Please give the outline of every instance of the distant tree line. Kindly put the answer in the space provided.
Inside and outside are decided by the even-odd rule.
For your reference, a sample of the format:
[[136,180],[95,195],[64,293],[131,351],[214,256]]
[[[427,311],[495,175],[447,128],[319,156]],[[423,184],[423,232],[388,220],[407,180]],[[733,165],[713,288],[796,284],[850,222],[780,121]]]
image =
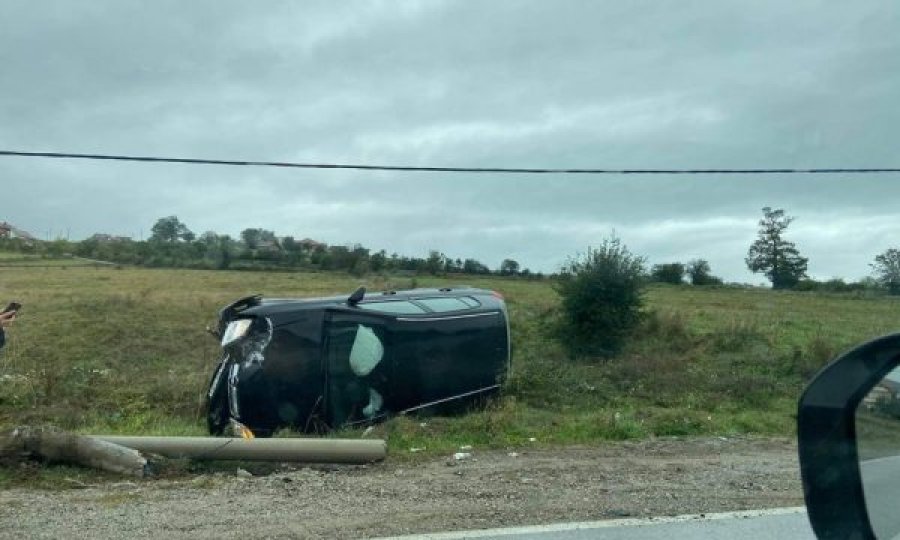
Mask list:
[[65,240],[27,242],[20,239],[0,239],[0,249],[50,256],[69,255],[138,266],[213,269],[263,270],[294,269],[345,271],[359,276],[371,273],[449,274],[498,275],[542,280],[544,274],[521,267],[517,261],[507,258],[495,269],[473,258],[452,258],[437,250],[430,251],[427,257],[409,257],[381,250],[375,252],[359,244],[347,245],[331,245],[309,239],[297,239],[291,236],[278,236],[272,231],[260,228],[245,228],[238,238],[210,231],[197,235],[175,216],[159,218],[153,226],[149,240],[140,241],[100,234],[79,242],[69,242]]
[[[750,245],[745,262],[750,271],[764,274],[771,283],[773,289],[786,289],[802,291],[834,292],[839,293],[868,291],[873,292],[886,292],[892,295],[900,295],[900,249],[892,248],[877,256],[871,265],[872,275],[855,282],[836,278],[820,281],[809,278],[807,274],[808,259],[802,256],[794,243],[785,239],[784,233],[795,218],[785,215],[784,210],[766,207],[762,209],[763,217],[759,222],[758,238]],[[723,279],[712,275],[709,263],[704,259],[694,259],[687,263],[675,262],[655,264],[644,275],[645,280],[652,283],[680,284],[689,283],[696,286],[710,286],[723,285]]]
[[[505,258],[495,270],[473,258],[452,258],[437,250],[430,251],[427,257],[408,257],[382,250],[375,252],[359,244],[331,245],[309,239],[297,239],[292,236],[277,236],[274,231],[258,228],[246,228],[236,238],[210,231],[197,235],[175,216],[159,218],[153,226],[149,240],[140,241],[100,234],[77,243],[59,239],[45,242],[18,238],[0,238],[0,249],[56,257],[69,254],[92,259],[143,266],[218,269],[298,269],[344,271],[357,275],[383,273],[496,275],[541,279],[545,277],[541,272],[533,273],[513,259]],[[775,289],[788,289],[804,291],[841,292],[878,291],[900,296],[900,249],[890,248],[875,257],[871,276],[856,282],[846,282],[841,277],[819,282],[807,276],[808,259],[802,256],[794,243],[785,239],[785,232],[795,218],[786,215],[784,210],[764,207],[756,239],[749,248],[745,263],[752,272],[764,274]],[[707,259],[697,258],[686,263],[676,262],[656,264],[648,269],[641,267],[641,281],[699,286],[721,286],[724,281],[713,274]],[[560,273],[570,272],[565,266]]]
[[673,284],[681,284],[687,282],[695,286],[699,286],[722,285],[724,280],[711,274],[711,268],[709,262],[704,259],[694,259],[686,264],[678,263],[673,263],[657,264],[652,267],[647,277],[650,282],[666,283]]

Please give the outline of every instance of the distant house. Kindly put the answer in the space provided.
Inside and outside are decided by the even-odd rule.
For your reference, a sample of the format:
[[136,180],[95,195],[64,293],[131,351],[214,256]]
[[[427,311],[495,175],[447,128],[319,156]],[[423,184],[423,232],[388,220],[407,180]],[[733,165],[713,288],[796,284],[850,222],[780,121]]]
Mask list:
[[302,250],[309,252],[327,248],[327,244],[316,241],[309,238],[305,238],[297,243],[301,246]]
[[102,233],[96,233],[88,239],[101,243],[126,242],[132,241],[132,237],[123,236],[119,236]]
[[32,243],[37,240],[34,236],[24,230],[20,229],[9,223],[4,221],[5,222],[0,222],[0,238],[11,239],[18,238],[24,240],[28,243]]
[[886,377],[879,383],[888,389],[892,393],[892,397],[896,399],[900,391],[900,382],[896,381],[891,378]]
[[870,390],[867,395],[863,398],[863,405],[870,410],[874,408],[879,402],[883,403],[896,401],[898,397],[898,392],[900,392],[900,383],[887,378],[885,378]]
[[278,252],[282,250],[282,247],[277,239],[265,239],[263,240],[259,240],[257,244],[257,250],[271,252]]

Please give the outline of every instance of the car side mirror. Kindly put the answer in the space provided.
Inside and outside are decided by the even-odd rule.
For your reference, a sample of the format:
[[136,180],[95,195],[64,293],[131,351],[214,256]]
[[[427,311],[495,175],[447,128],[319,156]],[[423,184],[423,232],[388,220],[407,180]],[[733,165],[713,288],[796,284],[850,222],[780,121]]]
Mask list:
[[802,480],[809,519],[818,538],[894,538],[900,535],[900,453],[900,368],[900,334],[893,334],[863,344],[843,354],[818,373],[802,394],[798,408],[798,445]]

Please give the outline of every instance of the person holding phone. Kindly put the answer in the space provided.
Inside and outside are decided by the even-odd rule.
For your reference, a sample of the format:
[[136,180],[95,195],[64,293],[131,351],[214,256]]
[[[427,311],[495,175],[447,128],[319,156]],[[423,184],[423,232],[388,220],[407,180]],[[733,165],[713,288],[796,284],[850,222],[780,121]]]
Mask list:
[[0,314],[0,348],[2,348],[5,343],[5,333],[4,328],[11,325],[15,319],[18,311],[22,305],[16,302],[11,302]]

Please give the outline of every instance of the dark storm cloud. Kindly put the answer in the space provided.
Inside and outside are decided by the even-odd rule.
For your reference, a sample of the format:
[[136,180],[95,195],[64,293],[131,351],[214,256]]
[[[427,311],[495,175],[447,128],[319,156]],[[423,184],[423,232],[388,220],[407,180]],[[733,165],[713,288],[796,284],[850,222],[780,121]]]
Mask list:
[[[841,4],[818,2],[341,2],[153,2],[33,3],[15,0],[0,6],[0,145],[6,148],[233,158],[439,165],[545,167],[759,167],[896,166],[896,126],[900,124],[900,40],[895,36],[900,10],[894,3]],[[235,234],[251,225],[335,243],[350,242],[415,255],[435,247],[454,257],[474,256],[494,266],[508,255],[533,268],[547,270],[615,230],[631,248],[655,262],[704,257],[726,278],[757,281],[742,266],[762,206],[784,207],[799,218],[790,231],[818,277],[865,275],[868,262],[900,233],[895,204],[900,188],[895,177],[547,177],[272,170],[241,168],[42,161],[0,159],[0,217],[42,233],[67,230],[78,238],[98,231],[138,235],[162,215],[177,214],[197,232],[209,229]]]

